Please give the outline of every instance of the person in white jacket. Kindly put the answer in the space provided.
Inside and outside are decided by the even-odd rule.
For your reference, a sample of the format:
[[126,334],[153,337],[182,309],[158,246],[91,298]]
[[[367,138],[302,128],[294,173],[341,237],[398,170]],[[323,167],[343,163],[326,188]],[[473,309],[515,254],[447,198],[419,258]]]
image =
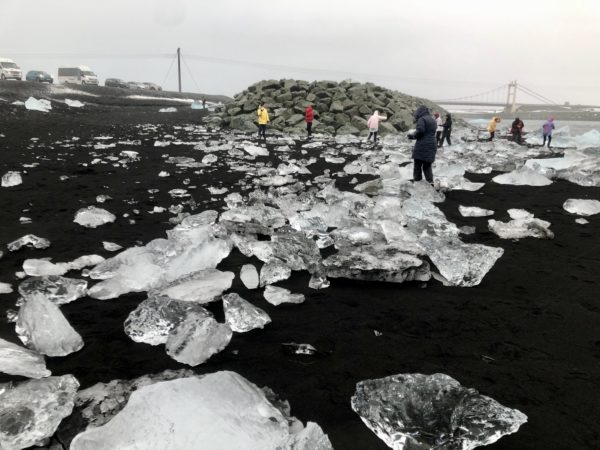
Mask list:
[[375,110],[372,116],[368,119],[367,124],[369,130],[369,134],[367,138],[368,143],[373,135],[373,144],[376,145],[378,140],[378,131],[379,121],[387,120],[387,117],[383,116],[380,116],[378,110]]
[[439,113],[440,112],[435,112],[434,115],[437,127],[436,130],[436,138],[437,146],[441,148],[441,141],[443,130],[444,130],[443,125],[443,121]]

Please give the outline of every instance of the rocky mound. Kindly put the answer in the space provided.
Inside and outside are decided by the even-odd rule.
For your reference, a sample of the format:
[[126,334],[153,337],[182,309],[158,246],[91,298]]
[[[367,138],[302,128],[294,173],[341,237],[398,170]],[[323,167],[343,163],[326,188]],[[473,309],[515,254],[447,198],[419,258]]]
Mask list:
[[434,111],[443,111],[439,106],[429,101],[384,88],[371,83],[320,81],[309,82],[300,80],[285,79],[261,81],[235,96],[233,101],[224,106],[212,120],[213,124],[248,131],[256,131],[256,112],[260,101],[264,101],[269,111],[271,121],[270,127],[290,133],[305,131],[304,117],[305,107],[312,104],[315,112],[315,132],[337,134],[368,134],[367,119],[375,109],[388,116],[388,120],[379,124],[381,134],[408,131],[414,124],[413,113],[419,105],[424,104]]

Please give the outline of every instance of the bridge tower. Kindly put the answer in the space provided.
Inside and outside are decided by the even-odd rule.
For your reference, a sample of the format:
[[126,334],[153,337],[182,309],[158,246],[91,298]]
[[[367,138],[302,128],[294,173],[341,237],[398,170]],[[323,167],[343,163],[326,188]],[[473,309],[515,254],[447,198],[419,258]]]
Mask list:
[[510,112],[510,113],[514,113],[516,110],[516,98],[518,85],[516,80],[512,81],[508,84],[508,92],[506,106],[506,110]]

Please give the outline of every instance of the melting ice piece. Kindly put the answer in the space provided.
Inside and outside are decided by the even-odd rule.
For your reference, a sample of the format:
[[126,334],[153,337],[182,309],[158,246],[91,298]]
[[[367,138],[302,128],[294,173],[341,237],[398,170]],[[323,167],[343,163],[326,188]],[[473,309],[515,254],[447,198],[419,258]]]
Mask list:
[[195,317],[211,317],[210,313],[197,303],[174,300],[166,296],[151,296],[140,303],[136,309],[130,313],[125,321],[124,326],[125,333],[135,342],[141,342],[153,345],[165,344],[171,331],[187,318],[190,313],[193,313]]
[[102,244],[103,244],[103,248],[107,251],[112,251],[110,252],[121,250],[123,247],[115,243],[110,242],[106,241],[103,241]]
[[273,449],[308,450],[333,450],[331,443],[318,425],[310,422],[304,427],[297,419],[289,416],[289,409],[269,401],[270,389],[268,394],[235,372],[222,371],[201,377],[191,377],[159,382],[139,388],[132,393],[126,406],[111,420],[101,427],[91,428],[80,434],[72,441],[71,450],[111,450],[134,445],[130,450],[173,450],[234,449],[257,450]]
[[177,108],[173,107],[166,107],[168,108],[163,108],[159,109],[159,113],[172,113],[177,112]]
[[[0,282],[0,294],[8,294],[13,292],[13,290],[11,284],[2,282]],[[0,256],[1,258],[1,254]]]
[[2,410],[0,417],[0,442],[3,449],[12,450],[28,448],[53,435],[63,419],[71,414],[79,384],[73,375],[64,375],[26,381],[19,383],[8,383],[0,385],[0,403]]
[[228,325],[219,323],[212,317],[190,312],[184,320],[172,330],[168,337],[166,344],[166,350],[167,354],[177,361],[192,366],[196,366],[208,360],[212,355],[217,353],[224,349],[230,342],[232,335],[232,330]]
[[482,217],[489,216],[494,214],[493,210],[484,209],[477,207],[470,207],[459,205],[459,211],[463,217]]
[[204,164],[208,164],[207,165],[217,162],[218,158],[216,155],[212,154],[207,154],[209,155],[204,156],[202,160],[200,161]]
[[269,315],[263,310],[253,305],[235,293],[231,293],[223,296],[223,305],[225,316],[225,321],[233,331],[241,333],[250,331],[256,328],[262,328],[267,324],[271,322]]
[[50,376],[51,372],[46,367],[44,357],[40,354],[0,338],[0,372],[12,375],[17,375],[32,378],[41,378]]
[[52,275],[57,276],[63,275],[69,270],[68,263],[59,263],[55,264],[49,261],[41,259],[28,259],[23,262],[23,269],[26,274],[30,276],[48,276]]
[[491,180],[499,184],[514,185],[546,186],[552,184],[552,181],[538,172],[531,169],[526,166],[524,166],[516,170],[505,174],[496,176]]
[[192,274],[176,280],[162,288],[151,292],[152,295],[165,295],[175,300],[201,303],[208,303],[214,300],[225,291],[231,287],[233,279],[235,275],[231,272],[223,272],[216,269],[207,269]]
[[39,100],[33,97],[29,97],[25,102],[26,109],[31,110],[43,112],[48,112],[52,110],[51,101],[44,99]]
[[267,285],[273,284],[279,281],[288,279],[291,275],[291,269],[284,264],[278,263],[265,263],[261,269],[260,276],[260,286],[263,287]]
[[438,373],[433,375],[413,374],[401,374],[357,383],[355,395],[351,399],[352,408],[372,431],[391,448],[399,450],[440,448],[449,449],[471,449],[497,442],[503,435],[514,433],[527,421],[527,416],[516,409],[507,408],[489,397],[480,394],[477,390],[461,386],[459,382],[447,375]]
[[20,284],[18,289],[20,294],[24,297],[40,294],[57,305],[65,304],[73,301],[85,296],[87,292],[87,281],[83,280],[67,278],[66,277],[50,275],[51,276],[32,277],[24,281]]
[[18,250],[25,246],[38,249],[43,249],[48,248],[51,244],[48,239],[42,238],[32,234],[28,234],[16,240],[7,244],[9,251],[13,252]]
[[269,156],[269,152],[266,148],[253,145],[245,145],[243,148],[247,153],[253,156]]
[[22,184],[22,178],[19,172],[10,171],[8,172],[2,176],[1,182],[1,186],[4,187],[11,187],[16,186]]
[[257,270],[255,266],[251,264],[245,264],[241,269],[240,274],[240,278],[246,288],[251,289],[256,289],[259,285],[259,276]]
[[563,204],[563,208],[568,212],[574,214],[585,216],[589,216],[594,215],[600,213],[600,201],[596,200],[582,199],[569,199]]
[[305,298],[303,294],[293,294],[287,289],[279,287],[271,286],[270,285],[265,288],[264,295],[265,300],[275,306],[285,303],[292,303],[299,304],[304,302]]
[[589,223],[590,222],[583,218],[579,218],[574,221],[579,224],[584,225]]
[[488,220],[488,228],[502,239],[519,239],[527,237],[532,237],[546,239],[553,239],[555,234],[549,229],[550,223],[536,218],[530,213],[525,210],[519,209],[509,209],[508,212],[512,220],[508,222],[501,222],[492,219]]
[[65,99],[65,102],[69,107],[80,108],[84,106],[84,102],[83,104],[82,102],[77,100]]
[[448,282],[455,286],[470,287],[478,285],[504,252],[502,248],[491,247],[480,244],[466,244],[455,238],[446,238],[422,237],[420,242],[426,249],[428,255],[433,263]]
[[65,356],[81,349],[84,343],[81,337],[71,326],[58,307],[42,295],[34,294],[25,299],[19,310],[15,329],[21,340],[26,346],[48,356]]
[[313,355],[318,352],[316,348],[310,344],[304,343],[297,344],[299,343],[289,342],[291,343],[282,343],[287,352],[291,354],[309,355]]
[[255,205],[251,206],[243,206],[226,211],[221,215],[220,222],[231,222],[245,225],[255,226],[256,230],[251,229],[250,232],[260,232],[265,229],[274,228],[279,228],[285,225],[286,219],[282,213],[277,209],[268,206],[260,205]]
[[116,220],[116,216],[109,212],[104,209],[93,206],[89,206],[89,207],[78,210],[75,216],[74,222],[85,227],[90,228],[95,228],[104,224],[113,222]]

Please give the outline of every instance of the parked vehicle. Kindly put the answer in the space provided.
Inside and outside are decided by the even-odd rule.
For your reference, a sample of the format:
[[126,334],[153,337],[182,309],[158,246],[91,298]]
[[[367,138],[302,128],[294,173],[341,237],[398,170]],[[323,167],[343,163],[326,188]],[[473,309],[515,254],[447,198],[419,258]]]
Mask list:
[[43,83],[41,82],[46,82],[52,84],[54,80],[52,76],[46,72],[33,70],[34,71],[31,71],[27,72],[26,77],[25,76],[26,81],[38,82]]
[[143,84],[145,89],[159,91],[163,90],[162,89],[160,86],[154,83],[149,82],[145,82],[141,84]]
[[129,87],[128,83],[121,79],[115,78],[107,78],[105,81],[105,86],[107,87],[128,88],[130,88]]
[[0,58],[0,79],[3,80],[9,79],[22,80],[22,72],[20,68],[13,60],[6,58]]
[[82,84],[99,85],[98,79],[96,75],[89,67],[85,66],[80,66],[76,67],[58,68],[58,79],[59,83]]
[[131,81],[127,82],[127,84],[130,89],[138,90],[145,89],[142,83]]

